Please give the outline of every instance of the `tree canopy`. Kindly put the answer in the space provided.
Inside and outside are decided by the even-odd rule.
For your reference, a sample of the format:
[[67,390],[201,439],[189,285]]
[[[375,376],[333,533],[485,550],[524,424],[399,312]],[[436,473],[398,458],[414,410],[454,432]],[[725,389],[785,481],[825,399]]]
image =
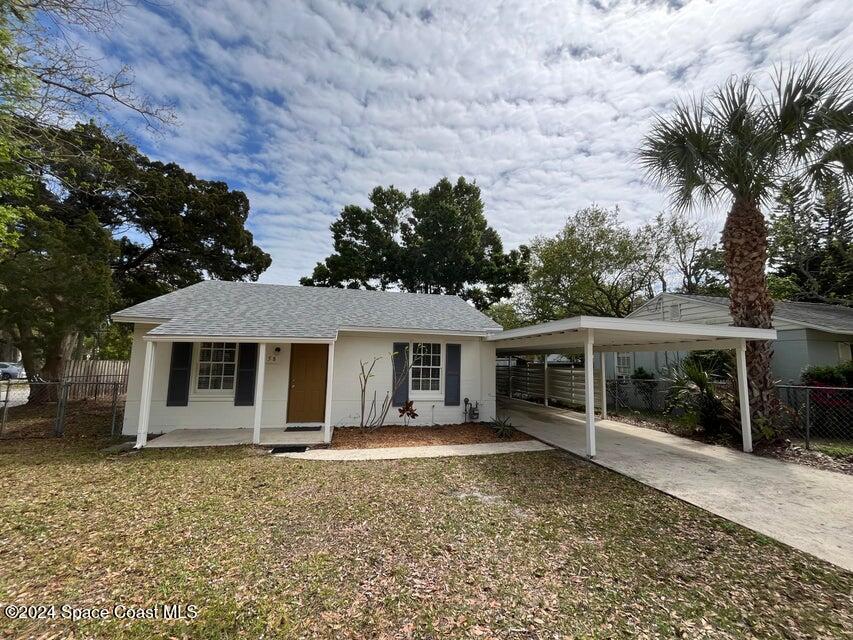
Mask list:
[[53,380],[61,374],[62,361],[79,338],[100,328],[110,311],[210,277],[232,280],[255,279],[270,265],[271,258],[254,244],[252,235],[245,227],[250,207],[246,195],[220,182],[202,180],[177,165],[152,161],[122,138],[112,138],[91,123],[64,130],[34,131],[31,138],[43,160],[39,169],[28,174],[33,188],[19,200],[35,213],[16,222],[19,246],[0,259],[0,326],[11,333],[15,344],[21,349],[27,371],[34,375],[42,362],[41,376]]
[[788,287],[786,299],[849,305],[853,299],[853,199],[842,180],[830,180],[814,189],[809,189],[800,182],[796,181],[785,184],[778,195],[775,207],[770,216],[770,264],[774,271],[773,277],[786,283]]
[[[107,71],[96,59],[87,57],[85,49],[64,36],[63,29],[69,26],[82,31],[103,32],[114,24],[116,15],[123,7],[123,3],[112,0],[5,0],[0,3],[0,172],[0,192],[17,202],[12,204],[5,198],[0,203],[0,253],[13,247],[17,239],[15,224],[18,219],[31,213],[24,202],[31,185],[27,174],[41,166],[44,159],[38,152],[39,146],[31,144],[34,130],[42,137],[52,132],[62,132],[61,125],[84,114],[107,111],[114,105],[140,117],[150,126],[173,121],[172,112],[155,104],[147,96],[135,94],[132,70],[127,67]],[[67,146],[65,153],[82,153]]]
[[375,289],[397,288],[411,292],[456,294],[470,300],[481,310],[511,295],[511,287],[526,278],[527,247],[506,252],[496,231],[487,224],[479,187],[461,176],[454,184],[445,177],[426,192],[413,191],[408,195],[392,186],[375,188],[369,198],[371,207],[345,206],[339,218],[331,225],[334,253],[316,265],[312,274],[299,280],[302,285]]
[[638,301],[646,299],[660,274],[667,257],[668,240],[653,223],[632,231],[619,221],[619,210],[592,205],[573,214],[555,237],[536,237],[531,244],[531,265],[528,283],[521,289],[520,302],[522,316],[535,322],[558,319],[581,314],[623,317],[633,310]]
[[41,137],[49,147],[42,149],[50,179],[61,186],[60,206],[71,212],[91,211],[116,242],[115,256],[110,265],[119,306],[128,306],[171,290],[193,284],[206,277],[228,280],[256,279],[270,265],[271,257],[254,244],[253,237],[245,226],[249,213],[249,200],[243,192],[231,189],[223,182],[200,179],[176,164],[150,160],[122,137],[110,137],[90,122]]

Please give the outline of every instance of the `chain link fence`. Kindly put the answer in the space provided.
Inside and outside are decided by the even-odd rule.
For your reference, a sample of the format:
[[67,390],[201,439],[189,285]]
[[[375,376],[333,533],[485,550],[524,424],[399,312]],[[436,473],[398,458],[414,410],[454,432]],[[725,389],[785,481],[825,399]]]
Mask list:
[[0,439],[59,437],[67,435],[75,437],[114,437],[120,434],[122,424],[127,382],[125,375],[110,379],[72,379],[55,382],[32,382],[24,380],[11,380],[0,382]]
[[[853,456],[853,388],[838,387],[779,385],[777,389],[782,407],[779,425],[788,439],[807,448],[843,458]],[[497,395],[544,404],[546,395],[550,404],[583,410],[584,402],[584,372],[582,368],[553,366],[547,367],[547,395],[545,367],[540,362],[514,365],[497,365]],[[670,412],[669,403],[672,381],[657,378],[606,380],[607,411],[615,415],[629,412],[661,417],[681,414],[678,408]],[[600,409],[600,371],[595,370],[595,406]]]
[[783,410],[783,419],[792,440],[800,442],[808,449],[816,450],[837,457],[846,457],[853,456],[853,388],[845,387],[780,385],[778,387]]

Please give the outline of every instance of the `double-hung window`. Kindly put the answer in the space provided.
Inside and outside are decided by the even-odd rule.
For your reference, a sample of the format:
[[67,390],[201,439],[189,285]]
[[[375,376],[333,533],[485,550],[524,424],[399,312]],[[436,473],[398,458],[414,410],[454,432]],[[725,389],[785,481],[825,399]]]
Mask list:
[[410,377],[411,391],[415,393],[424,392],[440,392],[442,379],[442,345],[438,343],[430,343],[414,342],[412,346],[412,364]]
[[237,357],[237,343],[221,342],[204,342],[200,344],[198,362],[197,391],[211,391],[230,390],[234,389],[236,363]]
[[616,356],[616,373],[618,379],[628,379],[633,371],[633,353],[629,352],[619,352]]

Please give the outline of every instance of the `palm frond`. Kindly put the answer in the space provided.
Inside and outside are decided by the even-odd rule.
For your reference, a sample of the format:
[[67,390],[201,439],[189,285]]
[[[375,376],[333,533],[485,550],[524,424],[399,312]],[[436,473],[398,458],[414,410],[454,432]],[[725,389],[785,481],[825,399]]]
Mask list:
[[650,181],[668,188],[675,207],[686,208],[696,200],[712,202],[725,192],[736,198],[744,198],[757,202],[764,200],[786,180],[804,179],[808,182],[824,182],[834,175],[850,181],[853,174],[853,67],[834,58],[810,59],[803,64],[777,68],[773,81],[774,92],[762,93],[748,76],[729,79],[710,98],[701,97],[677,104],[672,113],[656,118],[639,151],[639,161]]
[[826,155],[829,149],[844,141],[850,142],[850,137],[853,133],[853,74],[850,63],[843,63],[833,57],[823,59],[809,58],[803,65],[778,66],[774,74],[775,99],[767,102],[766,109],[773,121],[775,130],[783,149],[792,163],[801,165],[808,169],[816,161]]
[[638,155],[640,164],[643,168],[648,179],[658,185],[669,187],[673,206],[680,209],[689,208],[695,200],[712,201],[716,196],[713,160],[716,154],[717,140],[714,130],[707,121],[702,99],[694,99],[690,101],[677,103],[672,113],[667,117],[658,116],[653,123],[651,132],[645,137]]

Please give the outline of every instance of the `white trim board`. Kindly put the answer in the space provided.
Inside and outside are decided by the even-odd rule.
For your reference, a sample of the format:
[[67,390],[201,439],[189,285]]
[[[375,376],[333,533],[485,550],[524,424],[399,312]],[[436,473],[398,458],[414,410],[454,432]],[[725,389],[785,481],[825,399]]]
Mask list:
[[[624,318],[608,318],[592,316],[577,316],[569,318],[510,330],[487,337],[488,341],[502,342],[508,346],[511,340],[574,332],[579,332],[577,344],[583,344],[584,340],[580,334],[581,330],[587,329],[626,333],[626,341],[629,341],[630,334],[662,334],[666,337],[659,342],[676,342],[680,336],[686,340],[692,338],[713,338],[720,339],[737,338],[751,340],[775,340],[777,336],[776,329],[762,329],[721,325],[714,325],[628,319]],[[649,344],[656,342],[639,336],[639,341]]]

